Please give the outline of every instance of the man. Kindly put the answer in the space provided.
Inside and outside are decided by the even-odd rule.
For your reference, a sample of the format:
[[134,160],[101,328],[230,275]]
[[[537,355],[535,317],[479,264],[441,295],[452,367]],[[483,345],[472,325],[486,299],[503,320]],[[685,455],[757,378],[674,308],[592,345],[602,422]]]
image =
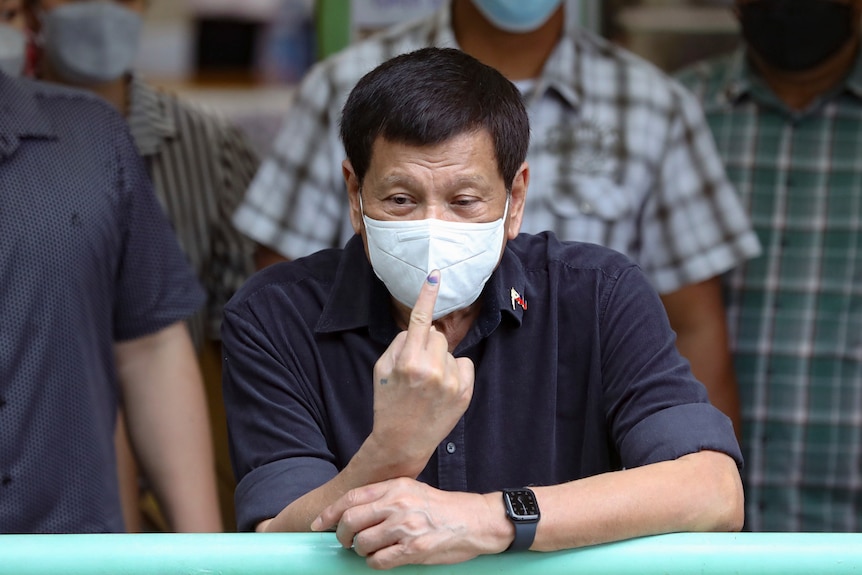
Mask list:
[[[222,430],[220,356],[219,331],[223,306],[253,270],[253,243],[234,228],[230,218],[258,167],[257,157],[240,131],[220,118],[185,103],[173,95],[155,89],[132,73],[147,0],[24,0],[32,34],[41,39],[41,54],[37,63],[37,75],[44,80],[84,88],[106,99],[127,118],[137,149],[146,162],[157,195],[167,213],[187,257],[207,291],[207,303],[188,323],[203,367],[216,366],[204,372],[216,429]],[[219,484],[227,523],[235,522],[230,504],[233,489],[224,437],[216,435],[220,467]],[[139,522],[133,508],[137,500],[137,482],[130,454],[125,453],[133,467],[127,470],[130,496],[129,515],[133,530]],[[120,452],[128,450],[120,437]]]
[[862,60],[860,56],[860,0],[785,0],[738,1],[735,6],[745,44],[735,53],[687,69],[680,77],[701,99],[724,161],[765,249],[765,256],[731,272],[725,281],[732,346],[743,399],[743,448],[746,458],[747,528],[760,531],[862,531],[862,300],[860,262],[862,230],[862,162]]
[[23,32],[24,24],[24,16],[20,4],[20,0],[0,0],[0,70],[11,77],[20,75],[25,66],[27,49],[27,41]]
[[[223,327],[225,388],[232,456],[238,480],[236,498],[240,529],[267,531],[337,530],[338,539],[380,569],[408,563],[449,563],[510,549],[554,550],[668,531],[738,529],[743,521],[738,449],[729,419],[707,402],[706,392],[676,350],[664,310],[639,268],[619,253],[593,244],[560,242],[551,234],[518,236],[530,173],[525,159],[530,125],[518,89],[497,72],[459,50],[426,48],[391,59],[368,74],[356,86],[345,105],[341,127],[347,158],[343,165],[355,235],[344,249],[333,249],[258,272],[227,305]],[[508,520],[503,501],[513,506]]]
[[164,504],[167,517],[179,531],[206,531],[218,520],[207,414],[200,376],[185,321],[203,302],[203,295],[152,192],[152,187],[122,118],[100,100],[83,93],[0,74],[0,305],[0,427],[0,533],[118,532],[124,530],[113,440],[118,403],[124,404],[136,451]]
[[496,0],[452,0],[430,19],[397,28],[350,48],[316,66],[302,84],[271,154],[264,162],[234,218],[235,225],[261,245],[259,266],[284,257],[297,258],[322,248],[342,246],[353,234],[340,173],[343,154],[337,132],[337,118],[348,92],[365,72],[391,56],[428,45],[459,47],[516,82],[527,100],[533,132],[528,158],[536,173],[525,211],[524,231],[554,230],[561,239],[595,242],[625,253],[639,263],[662,296],[681,353],[690,360],[695,375],[707,386],[711,400],[734,420],[738,414],[737,390],[727,346],[724,312],[717,276],[758,253],[757,241],[728,182],[695,99],[654,68],[577,26],[575,5],[556,2],[500,2]]

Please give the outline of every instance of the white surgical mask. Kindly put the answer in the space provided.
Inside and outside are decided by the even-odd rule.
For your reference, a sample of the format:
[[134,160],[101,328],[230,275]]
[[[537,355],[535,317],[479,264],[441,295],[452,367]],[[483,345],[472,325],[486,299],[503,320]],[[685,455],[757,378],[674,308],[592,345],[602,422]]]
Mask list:
[[508,198],[503,217],[495,221],[484,223],[451,222],[437,219],[382,221],[363,216],[370,259],[376,275],[399,302],[410,308],[415,305],[419,292],[429,273],[435,269],[441,270],[440,286],[433,313],[434,321],[458,309],[464,309],[476,301],[499,261],[503,244],[508,203]]
[[0,23],[0,69],[5,74],[12,77],[17,77],[21,75],[23,70],[25,60],[26,48],[26,37],[22,32],[11,26]]
[[137,53],[142,21],[140,15],[111,1],[97,0],[65,4],[43,14],[42,21],[42,40],[45,52],[57,74],[66,81],[77,84],[88,84],[109,82],[118,78],[132,69]]
[[505,31],[515,33],[526,33],[537,29],[547,22],[551,16],[559,6],[562,0],[473,0],[473,4],[488,20],[498,28]]

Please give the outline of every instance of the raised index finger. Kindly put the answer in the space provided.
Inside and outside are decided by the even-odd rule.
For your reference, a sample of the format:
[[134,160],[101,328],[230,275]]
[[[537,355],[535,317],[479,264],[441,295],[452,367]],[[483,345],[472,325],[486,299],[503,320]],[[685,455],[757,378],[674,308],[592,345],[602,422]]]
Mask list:
[[432,325],[433,311],[439,289],[441,272],[435,269],[430,272],[421,288],[416,302],[411,312],[408,326],[405,346],[418,345],[424,348]]

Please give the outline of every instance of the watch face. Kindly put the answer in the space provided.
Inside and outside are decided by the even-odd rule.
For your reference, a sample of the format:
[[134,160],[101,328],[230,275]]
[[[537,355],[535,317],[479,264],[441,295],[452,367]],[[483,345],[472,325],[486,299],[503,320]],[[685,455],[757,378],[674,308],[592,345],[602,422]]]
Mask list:
[[516,520],[523,521],[539,520],[539,514],[538,504],[532,491],[528,490],[515,490],[511,491],[506,491],[506,496],[505,500],[509,516]]

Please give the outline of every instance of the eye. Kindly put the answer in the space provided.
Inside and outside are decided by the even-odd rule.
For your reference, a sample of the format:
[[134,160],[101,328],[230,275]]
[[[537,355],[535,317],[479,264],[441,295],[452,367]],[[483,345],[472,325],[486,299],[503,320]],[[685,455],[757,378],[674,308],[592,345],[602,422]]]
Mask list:
[[452,203],[456,206],[461,207],[468,207],[476,204],[478,201],[475,197],[459,197],[454,199]]

